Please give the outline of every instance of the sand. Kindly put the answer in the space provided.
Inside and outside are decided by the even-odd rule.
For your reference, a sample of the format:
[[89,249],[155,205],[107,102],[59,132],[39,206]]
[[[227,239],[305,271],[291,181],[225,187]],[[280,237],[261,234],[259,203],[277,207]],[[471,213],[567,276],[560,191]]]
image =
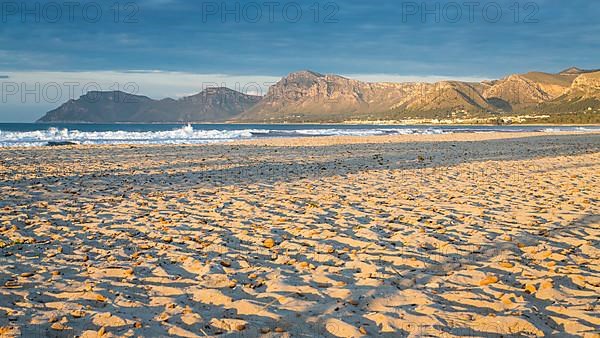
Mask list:
[[282,139],[198,146],[83,146],[0,150],[0,337],[50,337],[165,337],[353,337],[370,336],[393,337],[600,336],[600,134],[489,133],[471,134]]

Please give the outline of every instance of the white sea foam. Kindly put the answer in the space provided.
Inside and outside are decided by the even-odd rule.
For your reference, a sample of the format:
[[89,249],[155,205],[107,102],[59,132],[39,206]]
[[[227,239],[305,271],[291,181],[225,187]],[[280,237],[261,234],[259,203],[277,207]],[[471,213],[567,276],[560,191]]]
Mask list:
[[441,134],[446,132],[441,129],[430,128],[410,129],[406,128],[390,129],[392,128],[380,129],[375,128],[371,129],[317,129],[295,130],[293,132],[299,135],[316,136],[364,136],[387,135],[417,134]]
[[332,136],[361,136],[415,134],[440,134],[458,132],[526,131],[557,132],[561,131],[600,132],[600,127],[549,127],[514,129],[504,129],[500,127],[487,129],[465,128],[430,127],[426,126],[418,127],[383,128],[375,126],[364,128],[331,127],[306,129],[300,126],[286,126],[286,128],[267,128],[263,126],[254,129],[250,128],[244,129],[244,126],[236,126],[237,129],[213,129],[208,125],[195,128],[189,125],[171,130],[139,131],[122,130],[108,131],[83,131],[75,129],[50,128],[42,130],[28,131],[12,131],[0,130],[0,147],[19,146],[39,146],[54,142],[72,142],[80,144],[196,144],[258,138]]
[[575,132],[600,132],[600,127],[550,127],[548,128],[544,128],[540,130],[540,131],[548,133],[559,132],[564,132],[568,131]]
[[35,146],[44,145],[50,142],[60,142],[67,141],[82,144],[187,144],[206,143],[239,139],[251,138],[253,130],[248,129],[244,130],[195,130],[189,125],[178,129],[162,131],[126,131],[122,130],[114,131],[85,131],[51,128],[45,130],[29,131],[0,131],[0,146]]

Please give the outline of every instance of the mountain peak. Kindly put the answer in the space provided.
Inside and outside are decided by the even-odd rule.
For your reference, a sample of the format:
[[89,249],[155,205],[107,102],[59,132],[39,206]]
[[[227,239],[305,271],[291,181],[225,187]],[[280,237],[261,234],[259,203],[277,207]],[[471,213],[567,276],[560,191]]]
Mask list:
[[580,74],[584,72],[583,70],[577,67],[570,67],[558,73],[562,75],[567,75]]
[[199,93],[191,96],[190,97],[199,96],[203,96],[222,95],[233,95],[238,94],[243,95],[243,94],[229,88],[220,86],[218,87],[208,87],[204,89]]
[[207,87],[204,89],[199,93],[197,94],[234,94],[238,95],[239,94],[244,95],[244,93],[242,93],[230,88],[221,86],[217,86],[219,87]]
[[595,72],[599,71],[599,69],[589,70],[582,69],[577,67],[571,67],[569,68],[564,70],[558,73],[558,74],[563,75],[578,75],[582,74]]
[[222,87],[208,87],[196,94],[179,99],[183,101],[187,100],[191,100],[199,98],[215,97],[216,99],[223,98],[239,98],[240,100],[244,100],[248,98],[252,99],[261,98],[257,95],[252,95],[236,91],[230,88],[220,86]]
[[80,97],[79,100],[89,100],[93,101],[98,100],[117,100],[123,98],[133,98],[145,100],[151,100],[148,97],[140,95],[132,94],[122,91],[118,90],[110,91],[103,91],[93,90],[89,91]]
[[293,72],[288,75],[287,77],[308,77],[315,78],[324,77],[324,75],[320,73],[314,71],[308,70],[301,70],[299,71]]
[[233,90],[229,88],[220,86],[221,87],[208,87],[203,90],[203,91],[210,92],[233,92]]

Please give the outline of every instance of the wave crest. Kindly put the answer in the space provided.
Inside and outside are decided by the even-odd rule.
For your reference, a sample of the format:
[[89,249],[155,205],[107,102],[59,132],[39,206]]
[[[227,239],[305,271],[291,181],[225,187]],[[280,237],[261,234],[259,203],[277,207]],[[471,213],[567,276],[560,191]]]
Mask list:
[[356,128],[327,126],[323,128],[308,128],[300,126],[290,126],[270,128],[266,125],[252,126],[256,128],[248,128],[232,125],[222,129],[217,129],[213,126],[207,125],[195,128],[190,124],[170,130],[136,131],[128,130],[98,131],[84,131],[73,129],[51,127],[45,130],[23,131],[6,131],[0,130],[0,147],[19,146],[39,146],[54,142],[71,142],[79,144],[196,144],[222,142],[245,139],[266,138],[332,136],[366,136],[416,134],[440,134],[462,132],[530,132],[535,131],[547,133],[565,131],[588,132],[599,132],[600,128],[592,127],[542,127],[534,128],[530,127],[516,128],[490,127],[485,128],[475,127],[458,127],[430,126],[380,127],[376,126]]

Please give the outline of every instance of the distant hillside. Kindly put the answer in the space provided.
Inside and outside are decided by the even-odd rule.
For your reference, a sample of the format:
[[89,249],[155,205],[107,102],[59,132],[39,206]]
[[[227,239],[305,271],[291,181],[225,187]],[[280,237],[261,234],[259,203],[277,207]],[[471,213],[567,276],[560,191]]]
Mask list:
[[481,96],[480,89],[476,88],[477,84],[449,81],[432,84],[428,83],[368,83],[350,79],[336,75],[325,75],[309,71],[300,71],[289,75],[270,88],[266,96],[254,107],[240,115],[237,119],[245,121],[296,122],[321,121],[336,121],[354,119],[394,118],[411,115],[418,116],[444,114],[457,110],[485,111],[496,108]]
[[549,113],[553,114],[562,113],[584,113],[589,114],[600,111],[600,71],[595,72],[586,72],[576,77],[571,86],[559,96],[553,99],[531,108],[529,110],[539,113]]
[[526,115],[528,119],[540,122],[547,121],[575,123],[600,123],[600,72],[573,67],[556,74],[537,72],[510,75],[502,79],[477,83],[454,81],[443,81],[435,83],[372,83],[355,80],[332,74],[322,74],[307,70],[291,73],[269,88],[268,93],[263,97],[246,95],[226,88],[210,88],[196,95],[176,100],[170,99],[154,100],[144,96],[131,95],[120,92],[91,92],[76,100],[72,100],[45,115],[39,122],[240,122],[276,123],[335,122],[363,120],[425,120],[476,121],[481,124],[487,121],[504,121],[511,118]]
[[54,110],[47,113],[36,122],[86,122],[99,123],[134,122],[223,122],[243,112],[258,102],[260,97],[243,94],[227,88],[209,88],[200,93],[177,100],[172,99],[154,100],[144,96],[133,95],[118,91],[108,92],[89,92],[76,100],[71,100]]
[[[337,75],[326,75],[311,71],[302,71],[289,74],[271,88],[263,99],[256,105],[236,118],[235,121],[270,122],[338,122],[352,120],[451,119],[467,119],[504,116],[528,112],[542,114],[562,111],[564,107],[545,105],[558,99],[568,92],[580,77],[585,77],[596,73],[575,68],[556,74],[537,72],[511,75],[499,80],[474,83],[451,81],[443,81],[435,83],[368,83],[345,78]],[[588,81],[579,86],[592,90],[591,97],[600,98]],[[600,105],[592,103],[592,110],[600,109]]]

